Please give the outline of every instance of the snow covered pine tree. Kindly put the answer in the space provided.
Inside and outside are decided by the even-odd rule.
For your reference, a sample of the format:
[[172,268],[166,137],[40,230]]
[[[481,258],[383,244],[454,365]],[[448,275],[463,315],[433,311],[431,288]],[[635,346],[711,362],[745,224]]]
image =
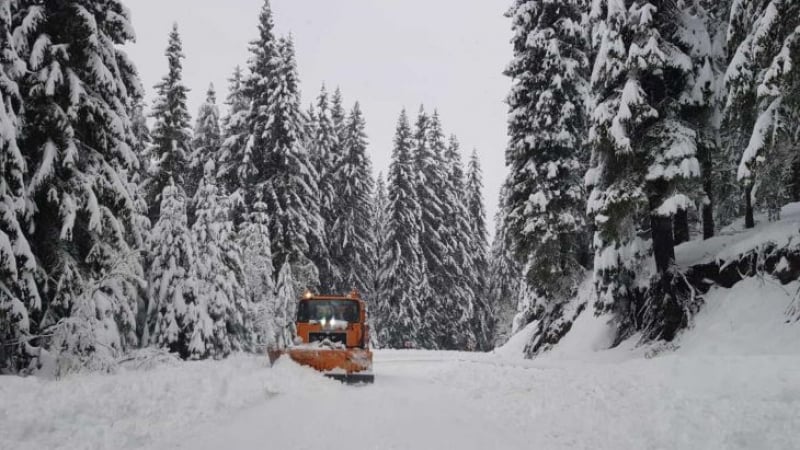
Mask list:
[[[612,310],[620,323],[620,338],[627,337],[638,328],[643,329],[647,338],[671,339],[679,328],[685,325],[694,307],[688,286],[676,269],[673,232],[673,218],[679,209],[691,207],[700,197],[699,182],[700,169],[697,157],[697,132],[682,118],[680,97],[691,86],[687,81],[694,68],[686,45],[677,38],[675,25],[680,10],[671,2],[636,3],[627,9],[623,0],[597,1],[591,12],[595,44],[599,46],[591,80],[595,101],[590,138],[593,166],[587,174],[587,182],[592,188],[587,208],[595,223],[595,269],[600,310]],[[652,247],[657,273],[644,299],[639,298],[641,280],[648,275],[641,264]],[[649,224],[651,240],[643,237]]]
[[186,106],[188,89],[182,83],[182,64],[181,60],[185,58],[177,24],[173,24],[165,54],[168,61],[168,72],[155,87],[157,95],[151,116],[155,121],[151,133],[153,144],[149,152],[152,163],[150,170],[150,178],[147,184],[147,198],[151,223],[157,222],[159,218],[160,195],[166,187],[173,183],[186,192],[189,159],[192,153],[191,142],[190,116]]
[[470,320],[471,330],[475,336],[477,349],[487,351],[493,350],[495,319],[487,296],[488,250],[488,234],[486,226],[486,216],[483,199],[483,175],[477,150],[474,150],[471,155],[466,176],[466,189],[465,202],[470,229],[469,248],[469,255],[471,259],[472,275],[467,277],[466,281],[471,290],[474,297],[474,307]]
[[192,227],[192,235],[197,254],[192,269],[197,280],[194,302],[187,313],[187,325],[194,326],[191,322],[211,320],[210,334],[196,333],[190,346],[192,357],[225,357],[233,351],[239,351],[250,348],[253,338],[252,322],[250,322],[251,306],[243,285],[242,251],[238,241],[234,239],[233,224],[230,218],[229,198],[221,194],[216,184],[216,170],[213,160],[205,163],[205,174],[193,201],[196,206],[196,220]]
[[[431,148],[431,120],[421,106],[418,116],[414,133],[413,146],[413,169],[415,175],[413,179],[416,193],[416,200],[420,210],[420,220],[417,238],[422,257],[419,283],[416,289],[422,317],[417,327],[417,345],[427,349],[439,349],[443,343],[438,341],[443,337],[448,338],[454,335],[444,325],[458,327],[445,314],[453,311],[457,304],[452,298],[453,286],[448,286],[442,264],[446,256],[446,248],[440,234],[440,229],[442,222],[442,200],[436,187],[446,178],[442,172],[443,167],[440,161],[434,160],[435,156]],[[443,141],[442,133],[437,134]]]
[[[28,170],[24,188],[30,222],[25,227],[33,262],[19,237],[10,236],[18,243],[16,289],[24,288],[22,302],[30,309],[28,335],[51,335],[52,339],[32,342],[60,354],[59,369],[66,371],[80,366],[101,369],[110,368],[120,354],[138,343],[135,324],[139,281],[143,276],[136,244],[142,240],[141,225],[137,217],[137,194],[129,180],[139,165],[129,113],[143,93],[135,68],[120,47],[134,38],[128,11],[119,0],[73,0],[57,2],[2,2],[2,10],[6,17],[10,7],[14,25],[13,49],[4,43],[4,74],[16,76],[24,109],[16,147],[22,150]],[[9,130],[4,128],[4,156],[14,149]],[[35,260],[36,271],[48,277],[36,277],[39,303],[30,278]],[[7,109],[14,104],[6,91],[4,98],[6,116],[14,111]],[[16,50],[27,69],[12,59]],[[13,169],[13,158],[4,162],[4,169]],[[17,194],[23,193],[15,182],[9,186]],[[4,226],[14,226],[7,215]],[[6,213],[20,212],[17,206]],[[4,84],[4,89],[13,88],[13,84]]]
[[[199,109],[193,137],[192,152],[187,162],[186,185],[186,193],[189,198],[194,198],[196,192],[205,176],[205,164],[210,161],[215,163],[219,156],[221,144],[221,135],[219,119],[219,109],[216,103],[216,93],[212,83],[207,91],[206,99]],[[193,202],[189,207],[189,225],[194,224],[194,211],[197,206]]]
[[379,342],[383,345],[392,348],[402,348],[408,345],[418,345],[416,326],[421,320],[421,299],[418,294],[424,264],[422,258],[419,241],[421,209],[417,201],[413,158],[412,154],[413,138],[405,109],[401,114],[397,125],[388,183],[388,226],[386,232],[386,250],[382,255],[379,277],[381,300],[379,331]]
[[249,192],[245,193],[246,204],[250,204],[259,191],[270,212],[270,233],[274,266],[282,268],[287,261],[292,265],[291,274],[295,284],[295,294],[308,287],[316,287],[319,281],[319,271],[312,258],[312,249],[326,248],[318,198],[317,176],[307,149],[303,145],[303,119],[299,104],[299,85],[292,38],[274,39],[270,2],[265,0],[259,19],[259,38],[251,44],[250,74],[246,84],[246,95],[252,102],[248,119],[249,135],[245,149],[240,174]]
[[212,324],[206,313],[192,306],[192,315],[188,317],[190,305],[195,304],[195,293],[198,287],[193,268],[196,262],[195,246],[187,222],[185,194],[180,187],[170,182],[161,194],[160,217],[153,227],[148,243],[148,256],[150,260],[148,271],[148,302],[143,340],[145,346],[153,345],[161,347],[178,354],[183,358],[201,358],[206,350],[200,346],[210,334]]
[[340,159],[341,144],[339,140],[339,131],[335,129],[329,104],[327,92],[323,84],[317,100],[316,110],[312,111],[309,119],[312,123],[309,128],[310,140],[308,138],[310,157],[318,178],[317,183],[318,189],[320,214],[324,225],[322,230],[325,234],[325,241],[329,244],[324,248],[315,248],[313,258],[320,272],[319,284],[329,290],[333,289],[342,284],[342,276],[335,260],[330,257],[334,246],[328,239],[327,234],[338,218],[338,211],[334,208],[338,201],[338,194],[342,186],[335,186],[334,181],[335,172]]
[[42,305],[35,279],[37,268],[36,262],[24,230],[26,226],[26,199],[25,178],[27,167],[23,154],[18,146],[17,132],[19,127],[18,115],[23,104],[17,81],[25,73],[26,67],[12,43],[12,14],[11,1],[0,2],[0,374],[10,372],[15,373],[26,369],[30,361],[37,353],[31,333],[31,316],[40,312]]
[[346,121],[341,147],[342,151],[331,182],[338,192],[334,206],[335,215],[327,219],[334,221],[326,225],[330,231],[328,235],[332,264],[338,268],[340,282],[327,288],[337,293],[349,292],[352,288],[358,289],[369,303],[373,289],[369,277],[375,258],[372,219],[373,210],[372,195],[374,186],[371,164],[368,154],[364,120],[359,104],[356,103]]
[[445,146],[437,113],[432,120],[431,137],[435,157],[442,162],[443,178],[439,185],[437,194],[442,199],[443,217],[440,234],[446,249],[443,265],[444,275],[450,293],[438,300],[442,305],[438,306],[444,315],[446,322],[440,325],[440,334],[450,334],[441,338],[442,347],[447,349],[470,350],[479,347],[478,331],[462,324],[472,324],[478,310],[477,285],[481,282],[475,271],[475,256],[472,252],[477,246],[473,226],[479,227],[479,223],[473,223],[468,206],[470,193],[466,191],[466,184],[459,143],[455,136],[450,137],[449,143]]
[[229,80],[228,95],[226,101],[228,108],[228,113],[222,120],[222,130],[223,136],[218,161],[218,179],[232,197],[233,218],[236,224],[241,222],[244,212],[244,200],[246,184],[247,162],[245,158],[249,136],[249,125],[248,121],[250,112],[249,99],[245,91],[241,68],[237,66],[232,76]]
[[585,202],[581,176],[585,171],[586,162],[583,153],[583,142],[587,129],[583,105],[588,61],[582,23],[582,3],[571,0],[544,2],[528,0],[518,0],[507,14],[512,20],[514,33],[514,58],[505,73],[515,81],[508,97],[510,142],[506,154],[506,162],[510,169],[504,208],[508,239],[534,297],[525,299],[526,321],[539,320],[539,329],[525,350],[529,356],[556,343],[569,330],[573,317],[564,317],[564,304],[574,297],[585,273],[580,258],[584,244]]

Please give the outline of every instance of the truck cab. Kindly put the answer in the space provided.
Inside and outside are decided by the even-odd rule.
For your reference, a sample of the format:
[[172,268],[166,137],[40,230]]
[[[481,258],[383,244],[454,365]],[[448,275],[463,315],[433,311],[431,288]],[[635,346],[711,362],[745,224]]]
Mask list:
[[296,321],[297,337],[300,342],[306,344],[321,343],[333,345],[340,345],[346,348],[366,348],[369,334],[366,322],[366,304],[355,291],[346,296],[316,296],[309,292],[305,293],[298,304]]

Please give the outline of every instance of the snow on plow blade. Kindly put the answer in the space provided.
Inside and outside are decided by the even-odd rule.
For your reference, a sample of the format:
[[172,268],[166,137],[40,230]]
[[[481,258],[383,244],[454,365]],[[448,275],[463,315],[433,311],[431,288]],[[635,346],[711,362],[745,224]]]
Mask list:
[[282,351],[270,351],[269,355],[271,363],[286,352],[291,359],[299,364],[311,367],[321,372],[326,376],[349,384],[360,383],[374,383],[374,376],[372,369],[372,353],[369,349],[351,348],[347,349],[341,348],[295,347]]

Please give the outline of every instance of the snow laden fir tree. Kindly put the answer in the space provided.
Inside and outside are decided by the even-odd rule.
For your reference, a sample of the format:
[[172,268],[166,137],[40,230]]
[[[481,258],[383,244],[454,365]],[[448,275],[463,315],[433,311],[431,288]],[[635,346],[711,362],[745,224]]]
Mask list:
[[127,11],[119,1],[67,1],[57,6],[5,1],[0,4],[2,43],[2,188],[2,258],[0,320],[3,324],[0,369],[14,371],[33,369],[59,352],[71,356],[60,359],[64,371],[77,365],[102,368],[116,356],[138,345],[136,317],[142,268],[136,248],[143,240],[136,190],[129,181],[139,164],[128,110],[143,93],[132,64],[116,46],[134,39]]
[[151,115],[155,122],[151,134],[153,143],[147,153],[151,161],[147,187],[150,219],[154,224],[159,218],[160,195],[170,183],[176,184],[186,191],[186,187],[191,188],[185,193],[191,197],[196,189],[189,184],[190,177],[189,168],[192,151],[190,117],[186,105],[188,89],[182,83],[182,61],[185,57],[183,51],[177,24],[174,24],[169,37],[169,42],[165,54],[168,61],[168,72],[155,87],[157,95]]
[[235,237],[228,198],[220,194],[215,175],[216,170],[213,160],[209,160],[204,167],[205,172],[193,202],[196,209],[196,220],[192,227],[192,235],[195,241],[196,251],[196,262],[192,268],[196,273],[197,283],[196,302],[197,306],[196,311],[189,311],[196,319],[210,322],[209,335],[205,336],[205,356],[219,357],[249,348],[253,339],[250,312],[251,304],[243,285],[245,281],[243,274],[242,249]]
[[584,149],[586,75],[588,63],[588,47],[582,21],[581,3],[567,0],[551,2],[517,1],[508,14],[513,23],[515,57],[505,72],[515,80],[508,98],[510,143],[506,153],[506,162],[510,169],[502,205],[504,213],[503,236],[510,241],[505,244],[513,253],[530,288],[529,295],[520,303],[520,320],[527,322],[538,319],[539,327],[536,339],[526,348],[529,356],[556,342],[568,329],[573,317],[565,317],[564,304],[575,295],[587,265],[585,213],[585,193],[582,176],[585,171],[587,160]]

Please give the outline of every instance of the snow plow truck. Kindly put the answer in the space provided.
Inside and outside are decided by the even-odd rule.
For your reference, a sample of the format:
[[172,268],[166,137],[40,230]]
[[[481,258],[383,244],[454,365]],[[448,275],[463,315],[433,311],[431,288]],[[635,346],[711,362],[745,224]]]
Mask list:
[[295,344],[285,349],[267,349],[271,365],[285,354],[299,364],[311,367],[321,372],[326,376],[349,384],[374,382],[374,375],[372,371],[372,353],[369,347],[369,328],[367,324],[367,316],[366,305],[356,290],[345,296],[316,295],[307,290],[300,299],[297,308]]

